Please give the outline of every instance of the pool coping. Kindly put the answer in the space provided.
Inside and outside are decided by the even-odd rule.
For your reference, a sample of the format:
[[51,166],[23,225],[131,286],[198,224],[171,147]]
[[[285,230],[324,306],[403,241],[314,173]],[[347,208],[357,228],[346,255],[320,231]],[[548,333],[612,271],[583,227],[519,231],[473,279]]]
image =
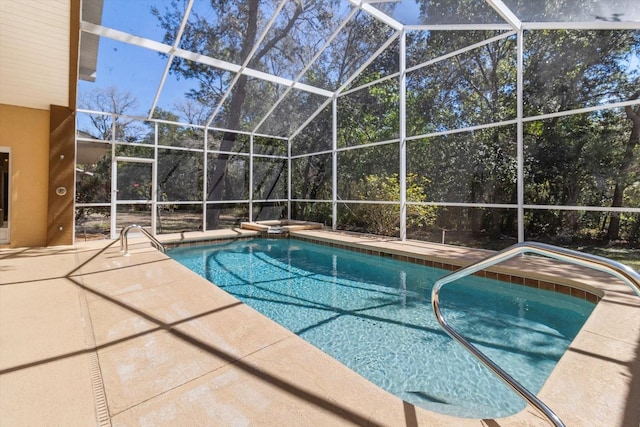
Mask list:
[[[583,341],[597,337],[604,347],[612,347],[620,343],[638,347],[638,354],[622,354],[612,357],[627,357],[635,361],[636,376],[640,375],[640,320],[640,311],[635,321],[620,315],[619,306],[625,304],[640,310],[640,301],[625,284],[605,273],[579,266],[539,257],[528,256],[504,261],[474,275],[498,280],[520,286],[532,287],[561,293],[589,301],[596,304],[593,312],[560,361],[539,393],[541,400],[555,401],[561,383],[571,383],[576,387],[580,387],[580,381],[575,382],[574,365],[582,365],[580,354],[591,353],[597,358],[597,352],[585,350]],[[292,230],[282,235],[274,235],[261,232],[257,236],[268,238],[292,238],[342,249],[453,271],[491,255],[494,251],[459,247],[448,245],[410,240],[404,241],[395,238],[319,229]],[[604,389],[615,388],[620,391],[628,391],[629,395],[640,401],[640,384],[636,382],[633,388],[623,382],[617,384],[609,378],[595,376],[588,379],[592,382],[587,388]],[[603,402],[590,402],[576,416],[583,424],[599,418],[606,424],[611,423],[613,416],[602,408]],[[532,408],[529,408],[518,414],[505,419],[518,424],[531,415]],[[629,323],[630,335],[620,334],[620,326]],[[616,407],[611,399],[603,406]],[[632,416],[640,419],[640,409]],[[576,415],[575,400],[570,403]],[[607,369],[595,369],[595,372],[607,372]],[[610,320],[622,317],[619,322]],[[603,330],[601,325],[611,325]]]
[[[86,418],[91,410],[97,425],[137,425],[154,418],[156,425],[215,424],[220,418],[208,418],[213,396],[217,405],[254,425],[282,425],[295,419],[298,425],[445,426],[528,426],[547,425],[531,407],[506,419],[476,420],[455,418],[417,408],[378,388],[313,346],[248,307],[153,248],[143,239],[131,239],[131,257],[120,255],[113,241],[79,243],[71,247],[0,251],[2,304],[0,330],[4,347],[0,365],[0,409],[4,419],[16,425],[26,425],[32,416],[42,421],[68,425],[87,425]],[[602,296],[593,313],[538,394],[569,426],[637,426],[640,419],[640,307],[640,301],[624,285],[605,276],[574,269],[552,261],[546,263],[511,260],[522,264],[515,266],[507,263],[498,270],[504,275],[516,268],[529,272],[538,280],[554,279],[563,284],[600,292]],[[450,265],[467,264],[492,253],[467,248],[318,230],[293,231],[294,238],[308,238],[353,247],[360,251],[383,251],[401,258],[448,260]],[[180,371],[185,378],[181,383],[128,403],[121,394],[132,393],[127,387],[113,388],[124,368],[140,360],[140,370],[130,379],[129,388],[151,387],[154,377],[163,373],[161,365],[148,372],[154,358],[143,351],[146,347],[172,341],[163,354],[179,365],[194,358],[202,365],[228,346],[236,357],[200,376]],[[202,233],[186,233],[160,236],[163,242],[220,242],[225,239],[260,236],[259,232],[230,230]],[[264,403],[255,407],[242,406],[244,401],[260,392]],[[193,355],[189,342],[202,335],[206,338],[197,354]],[[192,310],[181,315],[179,322],[163,320],[177,316],[176,306]],[[183,400],[204,388],[210,391],[194,400]],[[114,341],[101,342],[107,332],[116,334]],[[148,332],[138,329],[150,323],[159,325]],[[41,313],[54,311],[54,315],[38,320]],[[235,378],[224,387],[220,380]],[[220,321],[229,322],[221,329],[216,327]],[[117,355],[138,355],[132,360]],[[50,342],[49,347],[31,344]],[[127,406],[118,410],[117,402]],[[45,351],[50,357],[38,356]]]
[[[538,395],[554,409],[568,425],[616,425],[610,408],[620,408],[624,403],[610,396],[610,400],[604,402],[597,397],[606,390],[615,390],[628,393],[628,404],[640,401],[640,300],[627,285],[605,273],[553,260],[527,256],[509,260],[489,268],[482,276],[518,285],[537,287],[589,300],[597,304],[589,318],[557,365]],[[491,255],[493,251],[464,248],[447,245],[360,235],[344,232],[331,232],[311,230],[290,233],[293,237],[380,256],[390,256],[395,259],[452,270],[465,266]],[[631,384],[617,378],[597,374],[612,372],[601,359],[629,364],[635,381]],[[530,414],[525,410],[519,414],[506,418],[509,422],[520,423]],[[565,415],[563,405],[568,403],[552,404],[568,398],[572,416]],[[640,420],[640,405],[636,406],[628,418]],[[589,391],[579,393],[582,398],[579,405],[570,396],[578,394],[575,389]],[[625,420],[619,425],[629,425]],[[593,345],[602,347],[594,350]],[[586,371],[592,376],[584,376]],[[591,399],[584,398],[588,394]]]
[[[412,240],[403,242],[397,239],[384,238],[343,232],[329,232],[325,230],[319,230],[317,226],[311,228],[305,227],[287,229],[285,233],[268,233],[268,225],[259,224],[258,228],[249,227],[240,234],[228,234],[224,232],[214,234],[197,232],[190,234],[182,234],[178,240],[172,235],[164,235],[160,237],[161,242],[169,249],[174,247],[224,243],[243,238],[263,237],[272,239],[281,238],[291,238],[341,249],[349,250],[374,256],[384,257],[425,266],[454,271],[492,254],[493,251],[474,249],[477,253],[472,256],[465,252],[465,258],[454,261],[450,258],[432,253],[415,253],[416,247],[408,247],[404,244],[422,244],[426,243]],[[475,273],[475,276],[493,279],[513,284],[553,291],[596,303],[603,297],[604,291],[596,286],[577,280],[538,272],[534,269],[548,269],[549,261],[542,259],[530,258],[526,274],[520,274],[521,263],[503,263]],[[440,247],[444,252],[451,253],[456,251],[456,246],[427,243],[436,247]],[[564,264],[571,270],[572,264]]]
[[[566,278],[560,278],[545,274],[520,274],[517,265],[498,265],[473,273],[474,276],[497,280],[508,283],[557,292],[596,303],[602,298],[604,292],[596,287]],[[454,271],[471,264],[470,260],[451,262],[446,258],[436,257],[429,255],[420,256],[405,249],[391,249],[380,247],[375,243],[378,239],[372,239],[372,243],[362,242],[347,244],[342,243],[338,240],[328,239],[320,239],[316,236],[300,233],[292,233],[291,237],[336,248],[349,250],[374,256],[384,257],[425,266]],[[548,261],[531,259],[531,263],[539,263],[541,267],[545,267]],[[480,255],[477,260],[483,259]],[[489,256],[491,252],[485,255]]]

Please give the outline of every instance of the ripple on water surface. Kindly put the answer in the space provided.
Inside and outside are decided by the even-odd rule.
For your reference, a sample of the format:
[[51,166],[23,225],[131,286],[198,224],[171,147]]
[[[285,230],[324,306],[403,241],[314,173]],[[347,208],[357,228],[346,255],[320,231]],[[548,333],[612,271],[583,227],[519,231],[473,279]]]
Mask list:
[[[447,271],[289,239],[253,239],[218,245],[172,249],[169,254],[175,259],[259,311],[281,324],[379,386],[409,402],[437,412],[463,417],[482,418],[498,418],[518,412],[525,406],[519,397],[461,347],[443,332],[432,313],[430,297],[432,284]],[[454,327],[532,392],[537,393],[552,370],[593,309],[594,304],[564,295],[475,277],[468,277],[442,288],[441,304],[444,314]]]

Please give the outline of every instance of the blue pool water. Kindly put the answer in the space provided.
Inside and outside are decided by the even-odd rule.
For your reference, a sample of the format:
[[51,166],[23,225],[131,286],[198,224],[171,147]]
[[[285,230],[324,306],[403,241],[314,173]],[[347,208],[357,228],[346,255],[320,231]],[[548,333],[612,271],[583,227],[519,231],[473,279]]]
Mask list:
[[[520,398],[448,336],[437,323],[430,305],[430,294],[433,283],[448,271],[288,239],[256,239],[206,246],[177,248],[168,252],[170,256],[252,307],[279,323],[376,384],[406,401],[433,411],[461,417],[492,418],[506,416],[520,411],[525,405]],[[556,364],[593,309],[594,304],[564,295],[476,277],[469,277],[446,285],[441,292],[441,306],[445,316],[454,327],[532,392],[537,393]]]

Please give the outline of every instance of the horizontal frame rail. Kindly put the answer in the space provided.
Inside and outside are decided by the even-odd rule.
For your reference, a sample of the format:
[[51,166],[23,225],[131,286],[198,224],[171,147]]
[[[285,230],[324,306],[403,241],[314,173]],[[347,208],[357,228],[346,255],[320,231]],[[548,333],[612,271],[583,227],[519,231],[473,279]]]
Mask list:
[[432,307],[438,321],[448,334],[463,346],[526,401],[537,409],[555,426],[561,427],[565,425],[556,414],[544,403],[501,368],[447,323],[440,309],[439,292],[444,285],[519,255],[527,253],[532,253],[593,269],[607,273],[621,280],[626,284],[640,297],[640,275],[629,267],[610,259],[537,242],[521,242],[475,263],[447,275],[436,281],[432,290]]

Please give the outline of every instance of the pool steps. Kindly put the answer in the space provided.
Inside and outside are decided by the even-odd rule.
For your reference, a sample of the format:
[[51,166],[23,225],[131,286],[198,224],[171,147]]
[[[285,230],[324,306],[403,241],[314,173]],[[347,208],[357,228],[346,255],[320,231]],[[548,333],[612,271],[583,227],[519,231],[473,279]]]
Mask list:
[[271,234],[287,234],[292,231],[319,229],[323,229],[324,225],[319,223],[305,221],[283,220],[275,220],[271,221],[247,222],[241,222],[241,228],[245,229],[258,231],[262,233]]

